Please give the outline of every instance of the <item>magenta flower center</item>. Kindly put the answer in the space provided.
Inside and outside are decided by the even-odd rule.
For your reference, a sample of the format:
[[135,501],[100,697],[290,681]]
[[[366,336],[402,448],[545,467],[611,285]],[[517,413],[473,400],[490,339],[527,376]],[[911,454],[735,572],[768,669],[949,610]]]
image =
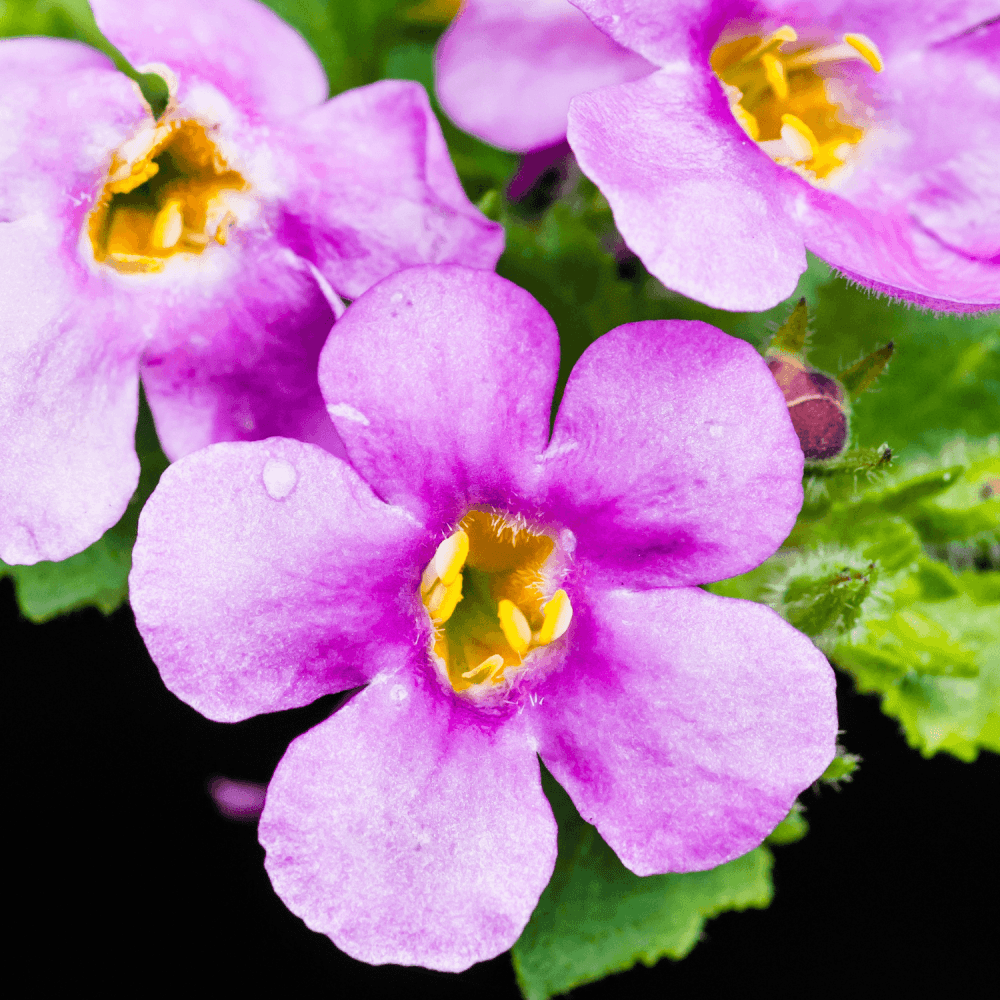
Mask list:
[[711,55],[711,66],[726,90],[734,115],[742,127],[776,162],[794,169],[812,182],[825,181],[848,163],[856,146],[865,135],[865,125],[872,109],[859,106],[855,90],[837,72],[848,63],[860,61],[880,73],[883,60],[875,44],[863,34],[846,34],[840,42],[827,45],[797,45],[798,34],[787,24],[766,36],[748,35],[717,45]]
[[236,221],[230,196],[249,187],[239,172],[230,169],[200,122],[172,119],[151,126],[116,150],[103,191],[87,223],[95,260],[123,273],[146,273],[162,271],[166,260],[175,254],[201,254],[210,243],[226,245],[230,226]]
[[569,627],[573,612],[568,595],[561,589],[553,591],[553,557],[558,547],[553,538],[494,512],[473,509],[461,520],[458,530],[445,539],[424,571],[419,591],[433,625],[432,652],[455,691],[488,690],[512,681],[526,667],[533,652],[561,638]]

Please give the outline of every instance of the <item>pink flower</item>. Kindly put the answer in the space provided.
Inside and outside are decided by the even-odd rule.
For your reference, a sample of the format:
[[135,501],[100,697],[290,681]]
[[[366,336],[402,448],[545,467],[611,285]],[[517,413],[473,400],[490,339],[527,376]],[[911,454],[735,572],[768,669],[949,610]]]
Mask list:
[[142,514],[130,586],[138,626],[168,688],[204,714],[222,722],[303,705],[325,694],[364,685],[337,713],[292,743],[269,785],[259,830],[274,888],[293,911],[357,959],[459,970],[504,951],[518,938],[552,872],[557,829],[540,784],[539,756],[626,865],[638,874],[708,869],[759,844],[833,757],[837,724],[832,671],[818,649],[765,606],[710,595],[696,585],[745,571],[770,555],[789,531],[801,503],[802,455],[781,392],[755,350],[701,322],[646,322],[618,327],[589,347],[570,377],[550,436],[550,408],[558,370],[558,337],[550,317],[526,292],[489,272],[436,265],[399,272],[362,295],[335,326],[320,359],[319,382],[352,464],[308,444],[282,439],[213,445],[168,468]]
[[641,57],[618,45],[596,28],[567,0],[467,0],[441,41],[436,54],[436,93],[445,111],[461,128],[499,147],[522,153],[559,143],[565,137],[569,102],[575,95],[610,84],[628,81],[648,74],[656,68]]
[[577,96],[570,113],[568,139],[582,168],[608,198],[621,233],[648,268],[669,287],[713,306],[733,310],[764,310],[791,295],[806,264],[806,247],[863,286],[939,310],[968,311],[1000,306],[1000,7],[995,0],[813,0],[681,0],[573,0],[609,36],[661,68],[650,76]]
[[135,65],[159,71],[170,87],[170,106],[156,121],[134,85],[97,51],[63,40],[28,38],[0,41],[0,274],[0,302],[5,326],[0,348],[0,558],[11,564],[63,558],[89,545],[120,517],[136,484],[139,469],[132,442],[140,373],[164,448],[172,459],[213,441],[287,435],[341,448],[321,400],[315,374],[319,351],[342,304],[397,268],[418,262],[455,261],[492,268],[502,248],[502,230],[479,215],[463,194],[423,89],[412,83],[386,81],[327,100],[324,70],[300,37],[266,8],[248,0],[94,1],[98,25]]

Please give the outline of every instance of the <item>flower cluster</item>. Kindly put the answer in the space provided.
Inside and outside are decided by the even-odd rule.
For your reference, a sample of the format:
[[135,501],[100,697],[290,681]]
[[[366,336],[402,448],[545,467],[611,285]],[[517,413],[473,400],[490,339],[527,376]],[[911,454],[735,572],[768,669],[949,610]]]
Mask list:
[[[24,564],[76,554],[119,519],[138,481],[133,436],[141,382],[170,465],[141,515],[129,588],[137,624],[168,689],[209,718],[230,723],[356,688],[339,710],[290,745],[267,790],[258,828],[273,886],[292,910],[354,957],[455,971],[502,952],[518,939],[554,869],[557,826],[541,785],[540,760],[628,868],[640,875],[710,869],[756,848],[833,759],[837,724],[832,670],[818,648],[764,605],[709,594],[700,586],[749,571],[776,552],[802,507],[802,417],[845,403],[790,357],[770,359],[705,323],[675,320],[622,324],[596,340],[578,361],[554,410],[560,344],[553,320],[528,292],[494,274],[504,233],[467,200],[422,87],[389,79],[328,99],[325,72],[300,36],[254,0],[91,0],[99,27],[139,71],[162,75],[170,97],[160,115],[104,56],[75,42],[36,38],[0,41],[0,309],[0,560]],[[441,102],[460,123],[508,149],[534,151],[568,138],[582,167],[605,191],[625,239],[667,285],[726,308],[763,308],[792,290],[808,245],[861,282],[951,309],[995,301],[996,220],[973,209],[990,198],[995,26],[973,31],[981,4],[956,2],[905,24],[858,4],[814,5],[693,0],[669,6],[648,0],[468,0],[437,52]],[[987,80],[968,108],[974,135],[925,137],[943,123],[934,80]],[[252,819],[262,807],[262,787],[218,777],[210,788],[223,815]],[[845,444],[846,422],[817,430],[815,447],[833,454]]]

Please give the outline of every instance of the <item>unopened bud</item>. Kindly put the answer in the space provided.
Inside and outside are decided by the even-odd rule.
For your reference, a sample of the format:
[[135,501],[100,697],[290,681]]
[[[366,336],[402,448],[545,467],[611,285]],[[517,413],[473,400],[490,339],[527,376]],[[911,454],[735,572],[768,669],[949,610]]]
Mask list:
[[789,409],[789,413],[806,459],[813,460],[829,459],[841,453],[846,446],[848,435],[848,407],[845,392],[837,381],[829,376],[810,368],[796,356],[784,353],[775,353],[765,359],[768,367],[782,391]]

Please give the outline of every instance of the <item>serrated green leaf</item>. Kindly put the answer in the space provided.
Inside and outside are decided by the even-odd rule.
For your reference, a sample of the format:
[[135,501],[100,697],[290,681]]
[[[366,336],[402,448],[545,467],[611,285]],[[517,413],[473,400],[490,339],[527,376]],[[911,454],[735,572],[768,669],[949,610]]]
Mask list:
[[128,594],[128,577],[140,511],[168,463],[160,448],[149,409],[142,400],[135,440],[141,467],[139,483],[122,518],[96,542],[80,553],[60,562],[43,561],[30,566],[10,566],[0,563],[0,576],[9,575],[14,579],[16,597],[22,613],[30,620],[40,622],[83,607],[92,606],[109,615],[126,601]]
[[830,573],[793,575],[787,582],[782,597],[782,612],[791,625],[813,638],[827,632],[842,632],[852,628],[860,616],[862,607],[877,577],[877,568],[871,563],[862,567],[843,566]]
[[580,818],[565,791],[543,770],[543,784],[559,823],[559,856],[554,874],[526,928],[511,951],[519,985],[527,1000],[542,1000],[630,967],[639,961],[652,966],[662,957],[682,958],[695,946],[706,919],[727,910],[766,907],[774,894],[770,876],[773,858],[765,846],[711,871],[639,877],[628,871],[592,827]]
[[[909,743],[927,757],[944,750],[965,761],[974,760],[981,748],[1000,751],[1000,614],[1000,574],[967,572],[955,576],[961,592],[956,597],[932,602],[922,600],[911,603],[904,612],[921,617],[915,635],[897,636],[898,644],[878,647],[870,638],[871,621],[861,636],[844,637],[832,652],[837,665],[851,672],[860,691],[881,693],[883,711],[900,721]],[[972,658],[979,675],[974,677],[945,676],[946,671],[931,672],[913,663],[913,656],[930,647],[932,656],[944,661],[948,656]],[[920,631],[929,620],[934,626],[930,636]],[[898,670],[901,660],[908,669]]]

